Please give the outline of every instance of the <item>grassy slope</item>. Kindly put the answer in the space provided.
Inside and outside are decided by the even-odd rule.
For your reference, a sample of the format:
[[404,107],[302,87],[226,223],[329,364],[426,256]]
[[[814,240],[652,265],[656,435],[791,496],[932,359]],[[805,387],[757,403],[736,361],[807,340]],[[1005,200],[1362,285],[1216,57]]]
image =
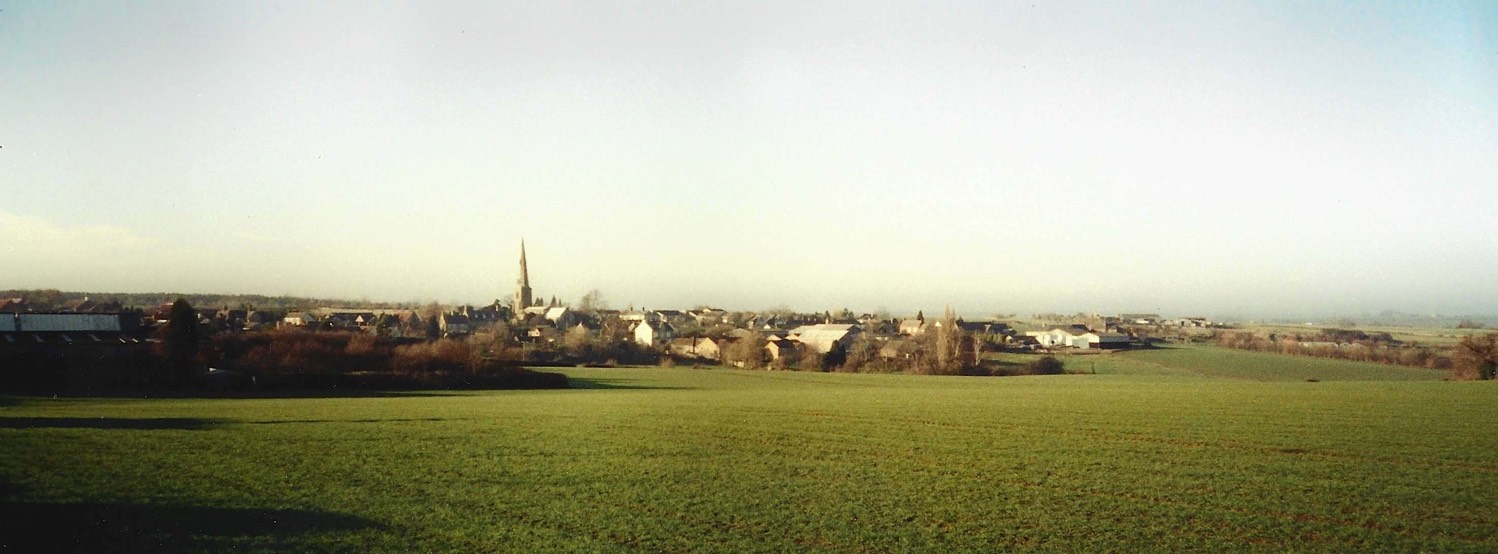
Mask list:
[[[1110,375],[1204,377],[1260,381],[1305,381],[1311,379],[1326,381],[1388,381],[1443,380],[1450,372],[1372,363],[1245,351],[1202,345],[1174,345],[1166,348],[1128,351],[1097,355],[1059,356],[1069,371]],[[1034,354],[991,354],[985,357],[1018,366],[1033,360]]]
[[[1211,346],[1194,345],[1126,352],[1109,356],[1115,360],[1096,362],[1098,374],[1110,373],[1140,375],[1189,375],[1262,381],[1301,381],[1316,379],[1324,381],[1365,380],[1383,381],[1440,380],[1450,376],[1447,371],[1362,362],[1245,351]],[[1086,371],[1092,358],[1073,358],[1077,361],[1068,367]]]
[[[1493,551],[1498,545],[1490,514],[1498,507],[1498,437],[1488,422],[1498,389],[1489,383],[1263,382],[1124,375],[981,378],[809,374],[677,369],[576,369],[569,372],[589,389],[341,399],[192,400],[24,400],[0,410],[0,475],[9,527],[0,541],[50,540],[42,525],[75,525],[90,545],[286,549],[647,551],[926,550],[1390,550]],[[96,522],[103,518],[158,530],[136,535]]]

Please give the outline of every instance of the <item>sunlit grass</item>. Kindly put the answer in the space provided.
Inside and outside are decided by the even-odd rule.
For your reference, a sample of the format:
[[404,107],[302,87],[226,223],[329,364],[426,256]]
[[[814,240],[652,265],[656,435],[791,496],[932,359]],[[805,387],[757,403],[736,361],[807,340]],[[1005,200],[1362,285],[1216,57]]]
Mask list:
[[[1498,503],[1498,435],[1489,423],[1498,389],[1487,383],[1257,381],[1162,375],[1106,375],[982,378],[661,369],[575,369],[578,390],[415,395],[338,399],[186,400],[24,399],[0,411],[0,468],[8,514],[44,523],[78,523],[103,509],[159,524],[139,540],[187,549],[620,551],[1160,550],[1493,551],[1498,542],[1491,520]],[[1118,357],[1174,369],[1199,352]],[[24,538],[45,546],[36,525],[7,530],[7,545]],[[96,526],[86,540],[132,544],[116,529]],[[193,526],[196,512],[230,524]]]

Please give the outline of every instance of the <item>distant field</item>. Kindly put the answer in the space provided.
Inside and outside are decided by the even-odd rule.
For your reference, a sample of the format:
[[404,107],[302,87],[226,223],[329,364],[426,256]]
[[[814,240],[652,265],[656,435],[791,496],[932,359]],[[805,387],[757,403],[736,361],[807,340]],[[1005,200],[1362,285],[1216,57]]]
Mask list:
[[[1059,356],[1069,370],[1104,375],[1143,375],[1204,377],[1264,381],[1304,381],[1312,379],[1327,381],[1367,380],[1378,381],[1441,380],[1449,376],[1449,371],[1418,368],[1363,362],[1245,351],[1205,345],[1173,345],[1169,347],[1090,355]],[[1022,363],[1033,359],[1033,355],[1010,354],[997,356],[1002,360],[1013,363]]]
[[[1358,325],[1350,329],[1371,333],[1389,333],[1394,339],[1406,342],[1412,342],[1428,346],[1454,346],[1463,338],[1469,335],[1495,332],[1491,329],[1462,329],[1435,327],[1373,326]],[[1325,328],[1338,328],[1335,324],[1327,323],[1314,325],[1271,325],[1267,324],[1247,326],[1240,330],[1254,331],[1263,334],[1271,333],[1286,334],[1313,334]]]
[[[1327,375],[1356,370],[1272,366],[1273,381],[1252,381],[1252,357],[1214,364],[1211,371],[1190,369],[1194,362],[1233,351],[1191,349],[1130,353],[1093,375],[987,378],[860,375],[649,368],[567,370],[584,389],[336,398],[235,400],[9,399],[0,411],[0,490],[4,522],[0,543],[25,551],[82,544],[81,550],[133,549],[345,551],[1065,551],[1409,551],[1488,552],[1497,551],[1498,435],[1491,421],[1498,394],[1493,382],[1303,382],[1301,370]],[[1149,368],[1181,375],[1120,375]],[[1203,378],[1216,371],[1238,379]]]

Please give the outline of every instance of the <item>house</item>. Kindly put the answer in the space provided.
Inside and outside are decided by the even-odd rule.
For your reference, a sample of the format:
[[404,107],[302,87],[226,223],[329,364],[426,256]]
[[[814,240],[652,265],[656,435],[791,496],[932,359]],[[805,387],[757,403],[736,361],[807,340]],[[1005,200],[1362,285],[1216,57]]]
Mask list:
[[648,320],[639,322],[632,327],[636,343],[649,347],[654,347],[670,342],[674,337],[674,329],[669,323]]
[[458,313],[443,313],[439,319],[439,329],[444,336],[452,336],[465,335],[471,333],[472,327],[471,320],[465,315]]
[[566,307],[554,307],[548,308],[544,314],[545,319],[553,323],[557,328],[562,329],[573,327],[579,323],[580,318],[578,312],[573,311]]
[[798,342],[787,339],[779,339],[775,340],[767,341],[764,348],[769,354],[771,360],[794,360],[799,351]]
[[898,327],[898,334],[907,336],[911,336],[923,334],[928,328],[923,318],[915,318],[911,319],[906,319],[901,321]]
[[90,298],[86,296],[82,299],[65,302],[62,306],[60,311],[71,313],[86,313],[92,308],[94,304]]
[[501,304],[499,300],[495,300],[494,304],[477,308],[469,306],[464,306],[462,313],[469,317],[471,323],[476,325],[480,323],[489,323],[493,322],[506,321],[510,319],[510,310]]
[[727,322],[727,313],[725,310],[710,308],[705,308],[687,312],[695,320],[697,324],[706,327],[721,324]]
[[680,323],[689,319],[688,313],[678,310],[654,310],[654,319],[671,323]]
[[824,354],[830,351],[835,345],[845,349],[848,348],[862,330],[857,324],[819,324],[798,328],[801,332],[792,334],[793,337],[807,348],[820,354]]
[[362,329],[374,325],[376,318],[374,312],[360,311],[329,311],[324,319],[331,327],[341,329]]
[[671,354],[682,357],[715,360],[720,358],[720,345],[711,338],[701,337],[675,338],[669,342],[669,350]]
[[318,324],[318,318],[306,312],[290,312],[281,320],[284,325],[303,327],[308,327]]

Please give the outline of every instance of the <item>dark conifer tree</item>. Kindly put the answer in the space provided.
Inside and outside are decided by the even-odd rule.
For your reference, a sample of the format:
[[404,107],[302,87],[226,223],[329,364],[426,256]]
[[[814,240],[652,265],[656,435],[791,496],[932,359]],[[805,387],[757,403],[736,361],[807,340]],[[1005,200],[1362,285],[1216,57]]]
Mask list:
[[197,314],[193,307],[183,298],[178,298],[173,304],[169,313],[165,346],[170,381],[185,382],[191,378],[193,362],[198,349],[200,336]]

